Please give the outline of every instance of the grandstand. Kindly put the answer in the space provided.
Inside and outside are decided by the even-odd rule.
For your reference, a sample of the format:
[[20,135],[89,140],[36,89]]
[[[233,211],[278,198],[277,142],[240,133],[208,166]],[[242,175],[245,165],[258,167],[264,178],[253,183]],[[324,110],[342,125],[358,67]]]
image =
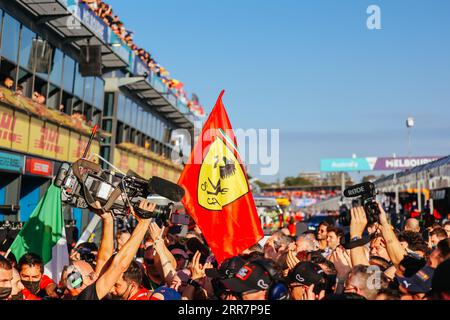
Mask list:
[[[123,39],[85,3],[75,0],[0,0],[0,136],[0,170],[2,177],[0,184],[0,220],[26,222],[63,162],[74,162],[81,157],[93,126],[100,125],[99,139],[94,141],[91,151],[103,157],[123,171],[133,170],[145,178],[156,175],[176,182],[183,168],[179,163],[172,162],[170,157],[174,148],[171,138],[174,131],[184,129],[191,133],[186,139],[192,143],[195,133],[199,131],[195,126],[202,118],[185,97],[180,95],[180,85],[164,76],[160,67],[157,71],[144,62],[139,51],[127,39]],[[75,221],[79,230],[83,229],[93,214],[66,207],[65,215],[66,221]],[[101,70],[100,74],[83,76],[97,67]],[[100,51],[100,60],[86,52],[96,52],[97,47]]]

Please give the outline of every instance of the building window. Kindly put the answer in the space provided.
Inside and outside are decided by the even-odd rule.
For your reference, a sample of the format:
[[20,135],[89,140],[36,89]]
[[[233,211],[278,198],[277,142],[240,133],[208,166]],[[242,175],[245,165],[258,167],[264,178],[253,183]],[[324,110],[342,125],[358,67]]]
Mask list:
[[37,35],[23,25],[22,24],[21,39],[20,51],[19,60],[19,65],[29,71],[33,71],[33,66],[31,65],[32,59],[31,60],[32,46],[33,40],[36,36]]
[[83,78],[79,72],[78,68],[78,64],[77,64],[75,72],[75,78],[74,93],[78,98],[83,99],[84,90],[84,86],[85,78]]
[[4,18],[3,27],[3,34],[1,54],[7,59],[17,64],[18,51],[19,47],[19,43],[20,23],[9,15],[5,13]]
[[74,76],[75,61],[71,58],[69,56],[65,55],[64,60],[64,71],[63,82],[64,88],[67,92],[71,93],[73,92]]
[[105,93],[104,92],[104,85],[105,85],[104,81],[100,78],[95,78],[94,104],[98,109],[103,110],[103,102]]
[[107,117],[111,117],[113,116],[114,106],[114,94],[112,93],[107,93],[105,99],[105,103],[104,116]]
[[94,77],[86,77],[85,80],[85,90],[84,101],[90,104],[94,103],[93,102],[94,90]]
[[[50,74],[50,81],[54,84],[58,86],[61,86],[62,77],[63,69],[63,54],[60,50],[56,49],[55,48],[55,52],[53,60],[53,66],[52,70]],[[47,74],[43,76],[47,77]]]
[[132,119],[131,114],[132,116],[132,102],[130,99],[126,98],[125,101],[125,107],[124,109],[125,113],[124,117],[125,121],[126,124],[131,125],[131,121]]
[[118,106],[117,119],[124,122],[125,120],[125,105],[126,99],[125,101],[125,96],[119,93],[118,96]]

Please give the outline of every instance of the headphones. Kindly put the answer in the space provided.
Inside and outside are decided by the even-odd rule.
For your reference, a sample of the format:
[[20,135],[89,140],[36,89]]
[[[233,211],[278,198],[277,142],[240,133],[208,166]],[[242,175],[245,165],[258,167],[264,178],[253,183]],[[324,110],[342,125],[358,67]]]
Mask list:
[[267,300],[289,300],[290,298],[288,285],[280,278],[279,274],[275,268],[268,262],[264,260],[256,260],[251,262],[267,271],[271,279],[271,284],[267,291]]
[[72,290],[81,288],[83,285],[83,277],[82,275],[75,266],[71,265],[73,266],[68,267],[73,269],[70,272],[68,269],[67,283],[67,287]]

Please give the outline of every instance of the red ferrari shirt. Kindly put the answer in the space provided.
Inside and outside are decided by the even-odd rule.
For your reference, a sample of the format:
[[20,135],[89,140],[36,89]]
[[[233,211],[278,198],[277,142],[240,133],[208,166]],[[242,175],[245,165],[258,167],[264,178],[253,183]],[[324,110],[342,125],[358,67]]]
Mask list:
[[55,284],[53,280],[47,276],[45,275],[43,275],[40,282],[40,288],[41,290],[45,290],[46,287],[51,284]]
[[149,290],[145,289],[146,288],[141,288],[134,296],[127,300],[133,301],[148,300],[150,300],[150,294]]
[[32,294],[29,290],[25,288],[25,289],[22,290],[23,298],[24,301],[43,300],[42,299]]

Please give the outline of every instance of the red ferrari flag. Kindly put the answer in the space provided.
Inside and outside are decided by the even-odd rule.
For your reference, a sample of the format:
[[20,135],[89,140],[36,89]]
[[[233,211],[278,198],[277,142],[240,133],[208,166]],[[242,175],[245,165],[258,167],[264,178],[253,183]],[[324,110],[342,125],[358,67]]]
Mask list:
[[200,229],[219,263],[228,258],[238,255],[255,244],[263,238],[263,232],[243,164],[237,148],[237,142],[224,106],[222,102],[223,90],[212,112],[204,126],[202,134],[194,148],[189,161],[179,179],[179,183],[185,190],[186,194],[182,202],[185,207]]

